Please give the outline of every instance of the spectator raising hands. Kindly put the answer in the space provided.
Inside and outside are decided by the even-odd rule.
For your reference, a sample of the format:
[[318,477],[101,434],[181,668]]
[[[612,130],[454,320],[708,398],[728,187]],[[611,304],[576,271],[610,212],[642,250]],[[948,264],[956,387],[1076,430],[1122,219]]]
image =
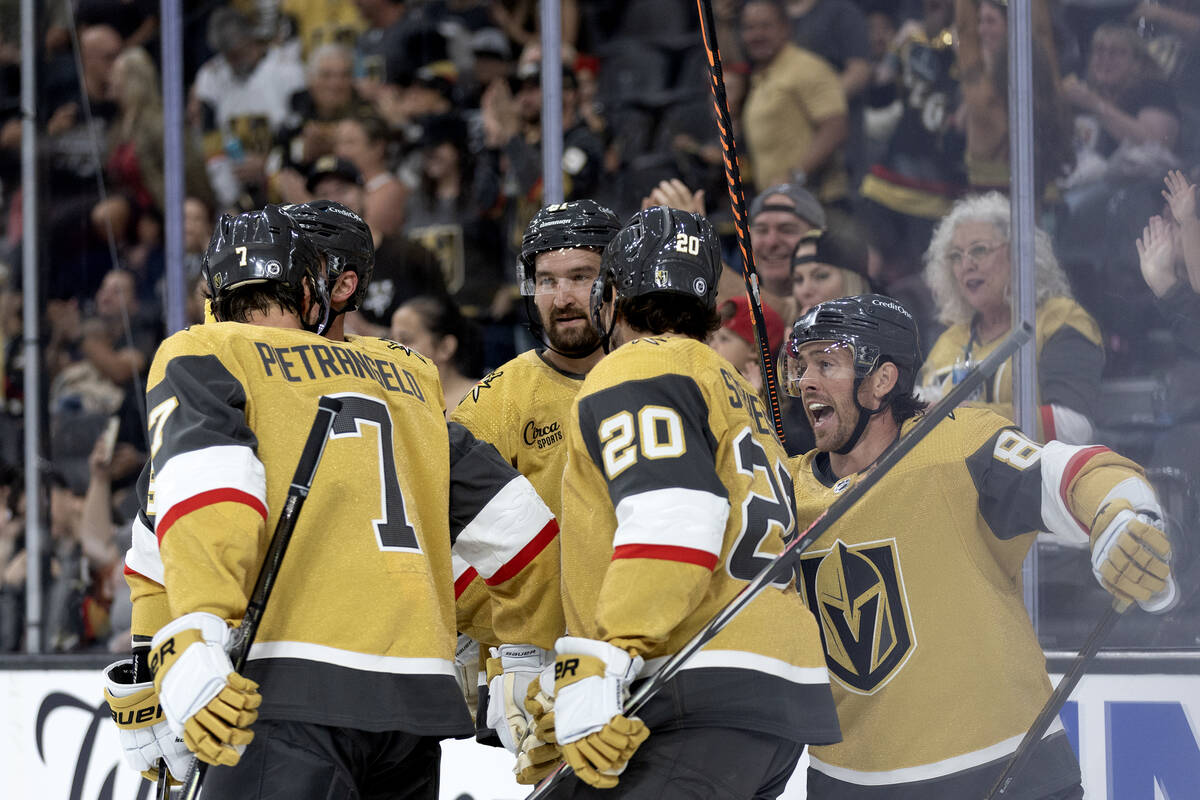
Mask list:
[[[1180,170],[1171,170],[1164,179],[1167,189],[1162,193],[1170,208],[1172,215],[1179,226],[1179,244],[1187,271],[1187,276],[1193,290],[1200,293],[1200,220],[1196,215],[1196,196],[1194,184],[1190,183]],[[1139,244],[1139,256],[1141,252]]]
[[1177,285],[1180,277],[1176,266],[1179,247],[1177,240],[1178,231],[1160,216],[1156,215],[1151,217],[1143,231],[1142,237],[1135,241],[1143,278],[1156,297],[1162,297]]

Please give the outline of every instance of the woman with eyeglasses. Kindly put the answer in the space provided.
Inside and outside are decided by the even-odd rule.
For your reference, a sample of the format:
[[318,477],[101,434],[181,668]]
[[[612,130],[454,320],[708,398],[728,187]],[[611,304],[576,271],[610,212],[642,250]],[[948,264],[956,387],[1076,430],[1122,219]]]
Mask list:
[[[934,402],[998,345],[1012,327],[1012,310],[1009,200],[997,192],[960,199],[937,227],[925,257],[924,278],[934,297],[938,321],[949,326],[933,346],[917,379],[922,398]],[[1093,441],[1093,413],[1104,363],[1102,336],[1097,322],[1073,299],[1066,275],[1056,261],[1048,235],[1040,229],[1035,233],[1036,335],[1039,417],[1039,439],[1077,444]],[[988,406],[1009,419],[1014,419],[1012,364],[1010,359],[985,383],[971,404]]]

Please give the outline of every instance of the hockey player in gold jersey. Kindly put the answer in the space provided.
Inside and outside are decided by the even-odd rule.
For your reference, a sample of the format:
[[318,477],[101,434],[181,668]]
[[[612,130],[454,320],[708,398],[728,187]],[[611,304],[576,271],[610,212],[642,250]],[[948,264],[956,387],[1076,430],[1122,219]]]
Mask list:
[[[601,252],[621,226],[613,212],[589,199],[552,205],[538,211],[526,229],[521,248],[518,279],[532,333],[544,346],[526,352],[496,369],[478,383],[451,414],[451,420],[462,424],[479,438],[490,443],[529,480],[557,517],[561,510],[561,484],[567,453],[566,437],[571,406],[586,374],[604,355],[598,334],[589,322],[589,292],[600,268]],[[531,720],[523,705],[528,684],[552,658],[548,650],[563,631],[561,616],[556,627],[545,629],[532,644],[537,650],[510,645],[497,648],[500,667],[508,667],[490,681],[504,691],[480,691],[481,716],[500,733],[500,740],[511,749],[521,744]],[[455,567],[459,631],[487,645],[494,643],[486,591],[469,566],[456,558]],[[526,742],[515,769],[519,782],[532,783],[543,777],[558,760],[557,752],[532,739]]]
[[553,797],[613,796],[595,789],[620,785],[617,796],[660,800],[693,796],[698,785],[730,797],[774,797],[781,792],[806,743],[830,743],[840,739],[814,617],[802,606],[791,583],[766,589],[641,710],[641,719],[627,719],[620,712],[629,687],[652,672],[713,617],[794,533],[794,512],[785,455],[754,388],[704,342],[720,322],[715,310],[716,284],[721,270],[716,234],[704,217],[655,206],[635,215],[607,247],[591,299],[592,318],[611,353],[589,372],[574,407],[568,433],[568,463],[563,482],[562,583],[568,634],[556,642],[555,724],[558,743],[578,779],[563,784]]
[[[1039,529],[1090,544],[1094,574],[1117,599],[1161,611],[1172,605],[1176,592],[1168,570],[1170,547],[1160,528],[1161,510],[1139,466],[1105,448],[1035,443],[990,409],[956,408],[801,557],[804,600],[819,621],[844,738],[840,744],[812,748],[807,793],[811,800],[916,800],[984,797],[1051,693],[1044,657],[1022,601],[1021,564]],[[923,405],[911,394],[920,359],[916,326],[907,309],[887,297],[866,295],[823,302],[795,323],[781,359],[784,389],[803,402],[816,437],[816,449],[793,461],[799,529],[809,525],[913,425]],[[1026,800],[1066,800],[1082,797],[1079,768],[1060,723],[1055,722],[1006,796]]]
[[[153,635],[155,682],[168,723],[204,761],[239,766],[212,772],[204,788],[215,796],[257,797],[268,788],[295,797],[326,797],[331,785],[368,795],[437,797],[438,739],[472,730],[454,680],[451,546],[486,575],[497,608],[495,627],[501,637],[527,638],[526,622],[559,605],[556,591],[534,565],[558,526],[529,483],[459,425],[447,435],[436,371],[416,353],[384,340],[330,341],[309,332],[328,319],[325,262],[287,216],[271,207],[221,221],[205,263],[217,319],[256,322],[207,325],[176,334],[160,347],[148,384],[154,477],[147,510],[153,527],[136,536],[126,564],[135,592],[135,625],[153,632],[162,587],[170,620]],[[225,651],[243,611],[305,430],[296,426],[327,393],[343,401],[316,483],[245,671],[253,680],[232,673]],[[261,720],[250,730],[259,696],[255,681],[263,683]],[[281,776],[259,790],[266,773]]]

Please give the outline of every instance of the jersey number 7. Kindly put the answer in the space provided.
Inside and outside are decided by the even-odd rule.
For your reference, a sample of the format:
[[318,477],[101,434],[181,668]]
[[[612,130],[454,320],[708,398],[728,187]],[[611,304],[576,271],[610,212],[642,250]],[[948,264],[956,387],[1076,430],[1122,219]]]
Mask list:
[[394,429],[390,411],[386,403],[368,396],[354,393],[329,395],[342,402],[342,408],[335,419],[330,437],[334,441],[340,438],[364,436],[364,427],[374,426],[377,430],[379,477],[381,500],[381,516],[373,521],[377,545],[381,551],[406,551],[421,552],[415,529],[408,518],[399,480],[392,446]]

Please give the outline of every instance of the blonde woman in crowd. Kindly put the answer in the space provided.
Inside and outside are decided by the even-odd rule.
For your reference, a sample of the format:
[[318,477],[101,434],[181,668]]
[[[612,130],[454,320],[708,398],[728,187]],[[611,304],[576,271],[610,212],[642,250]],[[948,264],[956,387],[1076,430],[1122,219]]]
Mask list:
[[[917,381],[924,400],[934,401],[996,347],[1012,327],[1010,221],[1009,200],[997,192],[970,196],[958,201],[937,227],[925,257],[924,278],[933,295],[938,320],[950,327],[934,343]],[[1040,229],[1035,233],[1036,342],[1039,406],[1039,434],[1042,441],[1055,439],[1074,444],[1093,441],[1093,404],[1098,395],[1104,356],[1099,325],[1072,297],[1068,281],[1054,255],[1048,235]],[[986,405],[1009,419],[1014,419],[1011,358],[984,386],[974,405]]]

